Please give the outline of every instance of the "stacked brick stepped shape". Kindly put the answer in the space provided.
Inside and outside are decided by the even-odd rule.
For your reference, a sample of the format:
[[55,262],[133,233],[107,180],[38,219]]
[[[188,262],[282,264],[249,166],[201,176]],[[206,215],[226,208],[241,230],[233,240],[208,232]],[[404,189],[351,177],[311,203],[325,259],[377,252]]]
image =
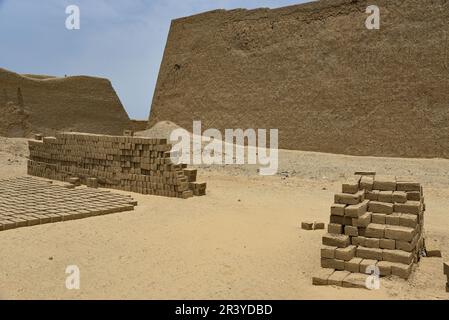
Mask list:
[[329,270],[324,271],[314,279],[314,284],[327,284],[352,286],[354,282],[363,283],[360,276],[351,275],[351,273],[371,273],[369,267],[376,266],[382,276],[394,275],[406,279],[411,275],[413,264],[418,262],[424,246],[423,228],[425,208],[422,185],[407,178],[373,175],[357,175],[342,186],[342,193],[335,194],[335,203],[331,208],[330,222],[327,234],[323,236],[321,254],[321,266]]
[[29,140],[30,157],[28,164],[28,174],[56,180],[68,181],[72,178],[79,178],[82,184],[88,184],[92,179],[96,179],[100,187],[130,191],[139,193],[171,197],[188,198],[194,195],[198,196],[206,194],[206,183],[196,182],[197,173],[195,169],[187,169],[186,165],[176,165],[172,163],[170,156],[171,145],[164,139],[154,139],[135,137],[96,135],[69,132],[71,133],[58,133],[55,137],[45,137],[41,140]]

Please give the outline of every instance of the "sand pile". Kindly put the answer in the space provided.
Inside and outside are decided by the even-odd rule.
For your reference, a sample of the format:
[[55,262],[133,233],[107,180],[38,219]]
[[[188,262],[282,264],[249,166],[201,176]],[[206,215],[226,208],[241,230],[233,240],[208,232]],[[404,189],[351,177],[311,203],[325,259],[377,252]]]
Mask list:
[[135,136],[151,138],[165,139],[169,139],[172,132],[173,131],[177,129],[181,129],[181,127],[174,123],[170,121],[160,121],[153,126],[149,129],[143,131],[139,131],[134,133]]

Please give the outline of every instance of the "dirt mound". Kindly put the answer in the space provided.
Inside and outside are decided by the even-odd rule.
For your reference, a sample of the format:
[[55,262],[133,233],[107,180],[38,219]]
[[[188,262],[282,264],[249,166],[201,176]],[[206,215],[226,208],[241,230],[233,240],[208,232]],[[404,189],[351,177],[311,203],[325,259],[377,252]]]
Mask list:
[[129,118],[123,107],[110,82],[106,79],[82,76],[59,78],[47,76],[29,75],[21,75],[0,68],[0,109],[3,115],[0,121],[0,135],[15,137],[24,137],[29,136],[33,133],[42,133],[52,135],[58,130],[108,134],[122,134],[124,129],[128,129],[131,125]]
[[160,121],[153,126],[149,129],[143,131],[135,132],[135,136],[138,136],[152,138],[169,139],[172,132],[174,130],[181,128],[181,127],[174,123],[170,121]]
[[381,14],[381,30],[366,30],[366,8],[373,3],[363,0],[339,0],[318,2],[276,9],[214,11],[173,21],[162,63],[152,106],[149,126],[163,120],[170,120],[191,131],[193,120],[201,120],[204,128],[216,128],[222,131],[227,128],[278,128],[280,148],[343,154],[404,157],[449,157],[449,119],[448,36],[449,2],[441,0],[426,2],[415,0],[393,1],[381,0],[377,1]]

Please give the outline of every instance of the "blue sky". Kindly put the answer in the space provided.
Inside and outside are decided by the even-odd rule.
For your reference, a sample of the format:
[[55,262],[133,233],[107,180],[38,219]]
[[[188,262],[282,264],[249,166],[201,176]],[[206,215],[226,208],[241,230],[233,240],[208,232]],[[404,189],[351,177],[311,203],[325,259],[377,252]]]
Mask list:
[[[57,76],[72,75],[88,75],[104,77],[110,79],[130,117],[136,119],[147,119],[171,20],[177,18],[215,9],[227,9],[268,7],[273,8],[307,2],[302,0],[125,0],[0,0],[0,67],[20,73],[44,74]],[[68,31],[65,27],[66,7],[73,4],[79,6],[81,13],[81,30]]]

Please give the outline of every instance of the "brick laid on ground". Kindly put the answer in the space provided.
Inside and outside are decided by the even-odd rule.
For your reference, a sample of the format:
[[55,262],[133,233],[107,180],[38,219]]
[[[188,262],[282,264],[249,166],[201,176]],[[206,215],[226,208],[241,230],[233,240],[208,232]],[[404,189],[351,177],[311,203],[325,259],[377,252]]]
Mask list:
[[[4,201],[0,201],[0,231],[10,229],[54,222],[68,221],[77,219],[106,214],[133,210],[137,203],[130,197],[101,190],[82,187],[73,189],[67,189],[62,185],[52,184],[47,181],[30,177],[0,180],[0,198]],[[20,206],[20,210],[16,209]]]

